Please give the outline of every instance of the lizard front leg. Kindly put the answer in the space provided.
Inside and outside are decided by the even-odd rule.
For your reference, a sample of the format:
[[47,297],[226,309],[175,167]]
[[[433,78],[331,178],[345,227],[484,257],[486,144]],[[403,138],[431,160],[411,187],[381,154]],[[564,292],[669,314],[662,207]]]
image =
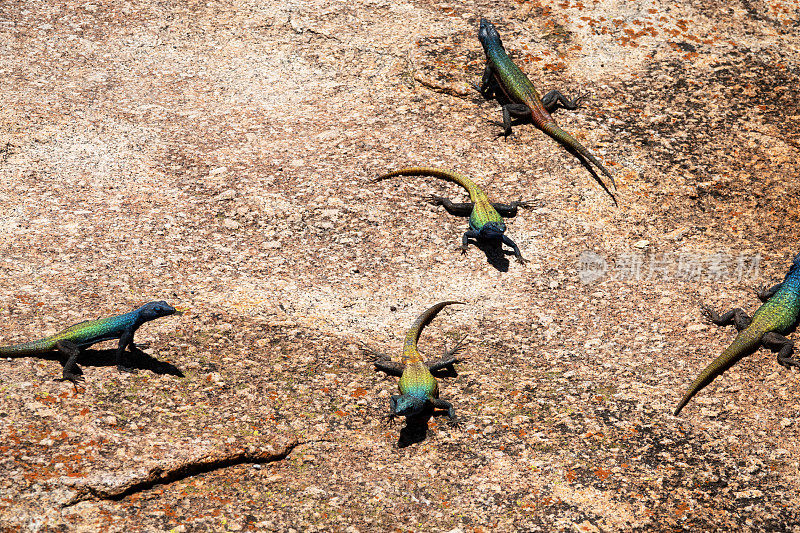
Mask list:
[[430,195],[425,198],[430,205],[443,206],[450,214],[455,216],[466,217],[470,216],[474,207],[474,203],[455,203],[448,199],[443,197],[433,195]]
[[504,132],[497,135],[507,137],[512,134],[511,123],[511,116],[519,118],[531,118],[531,110],[527,105],[518,103],[509,103],[502,106]]
[[725,326],[733,324],[739,332],[744,329],[753,321],[750,316],[740,308],[733,309],[722,315],[717,314],[709,305],[701,305],[703,314],[713,323],[719,326]]
[[758,287],[754,287],[754,290],[758,298],[763,302],[765,302],[774,295],[777,291],[782,285],[782,283],[779,283],[767,289],[764,285]]
[[498,203],[493,203],[491,204],[498,213],[501,216],[505,218],[511,218],[517,215],[518,208],[529,208],[533,207],[533,203],[526,201],[515,201],[508,204]]
[[436,408],[443,409],[447,411],[450,422],[451,425],[455,426],[459,425],[460,422],[456,420],[455,411],[453,405],[449,402],[445,400],[438,398],[434,398],[430,400],[433,407]]
[[56,381],[70,381],[74,384],[76,384],[80,381],[85,379],[83,376],[72,372],[73,367],[77,371],[79,371],[79,367],[77,366],[76,362],[81,350],[77,345],[70,341],[64,340],[56,342],[56,347],[58,351],[65,355],[67,359],[63,366],[62,377]]
[[484,99],[489,100],[493,98],[496,93],[498,88],[497,83],[493,74],[493,70],[490,63],[487,62],[481,80],[480,86],[473,85],[480,93]]
[[398,416],[396,412],[398,400],[402,397],[398,395],[392,395],[390,398],[390,412],[382,417],[385,422],[390,422],[394,420],[394,418]]
[[462,244],[460,248],[461,252],[461,255],[466,255],[468,247],[469,242],[469,238],[478,239],[478,232],[474,230],[470,229],[463,234],[462,239]]
[[573,100],[570,100],[563,95],[559,90],[551,90],[542,97],[541,101],[547,111],[551,113],[560,107],[569,110],[573,110],[579,108],[582,101],[587,97],[584,95],[579,96]]
[[792,356],[794,344],[793,341],[775,332],[767,332],[762,338],[762,344],[771,350],[778,352],[777,357],[778,363],[782,366],[788,368],[792,366],[800,367],[800,361]]
[[520,249],[518,247],[507,235],[502,235],[502,242],[513,248],[514,253],[517,260],[520,264],[524,264],[526,261],[521,255]]
[[136,369],[123,365],[123,356],[125,349],[129,346],[134,346],[134,337],[135,329],[127,329],[121,334],[118,347],[115,356],[115,361],[118,371],[129,373],[138,373]]

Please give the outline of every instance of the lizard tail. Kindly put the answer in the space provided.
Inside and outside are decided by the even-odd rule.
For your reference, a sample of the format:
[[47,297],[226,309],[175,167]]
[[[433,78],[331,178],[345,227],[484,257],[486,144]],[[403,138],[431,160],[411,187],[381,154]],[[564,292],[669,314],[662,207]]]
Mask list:
[[576,139],[571,135],[565,131],[553,121],[544,124],[541,128],[543,131],[562,144],[570,147],[601,170],[602,173],[608,177],[615,190],[616,186],[613,176],[601,162],[586,148]]
[[745,329],[739,333],[737,337],[730,346],[704,369],[698,376],[684,395],[674,412],[674,416],[678,415],[686,404],[700,391],[737,362],[754,351],[758,346],[760,342],[760,336],[756,337]]
[[470,198],[474,203],[477,199],[477,197],[480,193],[480,190],[472,180],[465,176],[452,171],[430,167],[408,167],[392,171],[382,175],[372,180],[373,183],[394,177],[403,175],[410,176],[430,176],[453,182],[463,187],[469,194]]
[[445,306],[453,304],[464,304],[464,302],[456,301],[445,301],[436,304],[424,311],[414,322],[409,329],[405,338],[404,353],[406,349],[412,349],[416,352],[416,346],[422,331]]
[[48,338],[4,347],[0,347],[0,357],[21,357],[41,354],[55,349],[55,343]]

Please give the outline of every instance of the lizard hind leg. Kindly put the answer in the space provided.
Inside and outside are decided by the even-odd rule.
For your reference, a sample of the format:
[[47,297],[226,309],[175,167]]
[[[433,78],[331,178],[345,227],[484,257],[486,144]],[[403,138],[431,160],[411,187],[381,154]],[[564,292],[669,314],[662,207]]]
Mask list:
[[425,362],[425,364],[431,372],[432,372],[446,368],[452,368],[455,363],[461,362],[462,361],[454,356],[460,352],[465,348],[467,335],[464,335],[456,344],[452,349],[446,350],[441,357]]
[[797,358],[793,357],[793,351],[794,345],[793,341],[780,334],[773,332],[767,332],[762,338],[762,344],[771,350],[778,352],[777,357],[778,363],[787,369],[791,366],[800,367],[800,362]]
[[429,195],[424,198],[429,204],[437,206],[443,206],[447,212],[454,216],[467,217],[471,215],[475,204],[470,202],[466,203],[453,203],[450,199],[434,195]]
[[711,322],[719,326],[724,326],[733,324],[737,330],[741,331],[750,325],[752,318],[740,308],[733,309],[721,315],[717,314],[709,305],[702,305],[702,312]]
[[447,357],[452,357],[461,352],[465,348],[467,343],[466,338],[467,340],[467,335],[465,334],[457,341],[454,347],[450,349],[445,351],[444,356]]
[[499,136],[507,137],[511,135],[512,131],[511,125],[512,127],[511,117],[513,116],[519,118],[531,118],[531,110],[526,104],[510,103],[502,106],[504,132],[497,135]]
[[[63,340],[57,342],[56,347],[58,351],[65,355],[67,358],[62,371],[62,378],[57,378],[56,381],[70,381],[74,384],[76,384],[80,381],[86,379],[80,373],[81,371],[76,362],[80,352],[80,348],[72,342]],[[74,368],[76,372],[72,372]]]
[[563,95],[559,90],[551,90],[542,97],[541,101],[547,111],[551,113],[560,107],[569,110],[574,110],[579,108],[582,102],[586,97],[586,95],[577,96],[574,100],[570,100]]
[[397,376],[401,376],[404,369],[404,365],[400,363],[392,361],[390,357],[386,354],[379,352],[368,346],[364,343],[359,341],[362,351],[372,357],[373,363],[376,369],[384,372],[390,375]]
[[492,207],[496,210],[501,217],[506,218],[512,218],[516,216],[519,208],[530,208],[534,206],[533,202],[519,200],[521,201],[514,201],[508,204],[500,203],[491,203]]

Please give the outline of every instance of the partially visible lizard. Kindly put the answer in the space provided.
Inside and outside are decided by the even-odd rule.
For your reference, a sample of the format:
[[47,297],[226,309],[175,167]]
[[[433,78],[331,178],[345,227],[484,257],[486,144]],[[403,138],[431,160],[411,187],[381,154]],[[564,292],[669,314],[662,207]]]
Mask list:
[[462,255],[467,253],[469,239],[502,241],[513,249],[516,259],[521,263],[525,262],[517,245],[503,232],[507,229],[502,217],[516,217],[518,207],[531,207],[528,202],[516,201],[509,204],[491,203],[486,195],[471,179],[452,171],[428,167],[411,167],[392,171],[373,180],[375,182],[402,175],[411,176],[430,176],[453,182],[465,188],[469,194],[471,203],[454,203],[449,199],[432,195],[427,198],[432,205],[442,205],[451,214],[457,216],[468,216],[470,229],[462,236],[462,244],[460,248]]
[[[484,49],[487,60],[479,91],[486,100],[496,98],[502,105],[505,131],[502,135],[507,136],[511,134],[511,116],[529,118],[534,125],[565,146],[592,163],[606,175],[616,190],[614,178],[602,163],[574,137],[560,128],[550,114],[559,106],[570,110],[578,108],[582,97],[571,101],[555,89],[541,97],[527,76],[517,67],[506,53],[499,35],[494,25],[481,17],[478,37]],[[601,186],[616,200],[611,192],[600,182]]]
[[61,381],[68,380],[74,383],[85,378],[74,373],[72,369],[79,370],[76,361],[82,350],[96,343],[108,340],[119,339],[115,360],[118,370],[126,372],[136,371],[122,365],[122,356],[126,347],[134,348],[134,333],[145,322],[176,313],[176,309],[162,301],[152,301],[130,312],[112,317],[80,322],[54,335],[38,340],[0,348],[0,357],[18,357],[43,354],[53,351],[60,351],[67,359],[63,368]]
[[456,301],[445,301],[436,304],[422,313],[411,326],[406,335],[401,362],[395,362],[388,356],[365,346],[363,348],[374,356],[374,364],[376,368],[391,375],[400,377],[399,386],[400,395],[391,395],[389,417],[400,416],[412,416],[420,413],[428,403],[435,408],[446,409],[451,422],[455,422],[455,411],[451,403],[439,398],[438,384],[431,372],[451,366],[460,361],[454,357],[463,347],[463,339],[452,349],[445,352],[444,356],[425,363],[416,346],[423,328],[447,305],[464,303]]
[[730,346],[701,372],[679,403],[674,413],[676,417],[694,395],[741,359],[757,350],[762,345],[778,353],[777,358],[779,364],[785,367],[800,366],[800,361],[792,357],[794,343],[783,335],[796,327],[800,313],[800,253],[795,258],[783,282],[768,289],[762,288],[756,291],[759,298],[764,303],[759,307],[751,318],[740,308],[736,308],[720,316],[708,306],[703,306],[703,313],[716,325],[728,325],[733,323],[738,330],[738,334]]

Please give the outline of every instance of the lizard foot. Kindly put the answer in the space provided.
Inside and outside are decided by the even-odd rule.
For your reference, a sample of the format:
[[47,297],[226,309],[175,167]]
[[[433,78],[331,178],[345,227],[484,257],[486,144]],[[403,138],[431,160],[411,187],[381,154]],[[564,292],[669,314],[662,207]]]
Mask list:
[[424,196],[424,200],[431,205],[438,206],[442,205],[443,203],[444,198],[431,194]]
[[572,107],[572,109],[577,109],[581,107],[586,99],[588,98],[588,94],[583,94],[574,99],[571,103]]
[[796,367],[800,367],[800,360],[794,357],[790,356],[783,356],[779,354],[777,357],[778,363],[785,368],[789,368],[793,366]]
[[701,304],[701,311],[704,317],[711,322],[714,323],[718,320],[718,316],[716,312],[710,306],[706,304]]
[[362,352],[373,357],[373,360],[385,360],[390,359],[388,355],[381,353],[372,348],[362,341],[358,340],[357,342]]
[[763,285],[753,286],[752,289],[756,295],[761,301],[765,301],[769,299],[772,295],[766,286],[762,284]]
[[450,418],[448,422],[449,427],[457,428],[461,426],[462,424],[462,420],[458,417],[453,416],[455,417]]
[[73,385],[74,389],[76,393],[81,392],[85,392],[85,388],[81,382],[85,380],[84,376],[71,373],[71,372],[64,371],[61,378],[57,378],[53,381],[70,381]]
[[[466,333],[458,340],[453,348],[445,351],[445,355],[454,356],[462,351],[466,347],[467,343],[467,339],[468,335]],[[454,358],[453,363],[461,362],[461,360]]]
[[62,372],[62,377],[54,379],[54,381],[69,381],[73,383],[73,384],[77,384],[85,380],[85,376],[75,374],[66,370]]

